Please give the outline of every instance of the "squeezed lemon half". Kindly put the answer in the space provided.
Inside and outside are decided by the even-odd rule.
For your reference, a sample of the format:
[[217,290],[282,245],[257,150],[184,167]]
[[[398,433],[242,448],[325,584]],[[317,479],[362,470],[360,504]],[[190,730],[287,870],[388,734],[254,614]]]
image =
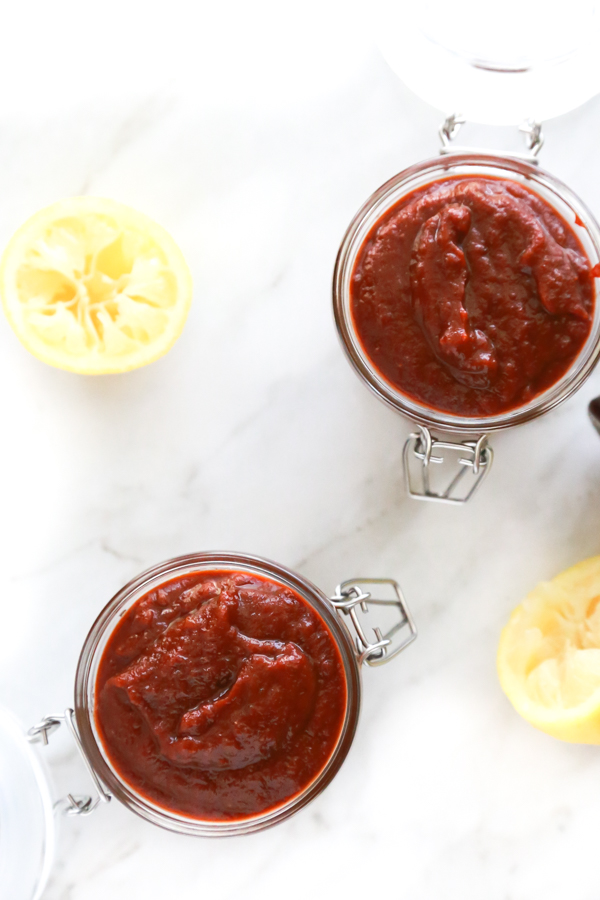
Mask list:
[[534,726],[555,737],[572,742],[600,744],[600,555],[584,561],[536,587],[514,611],[500,638],[497,663],[502,688],[517,711]]
[[84,374],[107,374],[127,371],[150,363],[168,351],[182,331],[190,306],[192,289],[190,272],[180,249],[164,229],[146,216],[113,200],[85,196],[63,200],[35,214],[12,236],[0,263],[0,293],[8,320],[24,346],[36,357],[53,366]]

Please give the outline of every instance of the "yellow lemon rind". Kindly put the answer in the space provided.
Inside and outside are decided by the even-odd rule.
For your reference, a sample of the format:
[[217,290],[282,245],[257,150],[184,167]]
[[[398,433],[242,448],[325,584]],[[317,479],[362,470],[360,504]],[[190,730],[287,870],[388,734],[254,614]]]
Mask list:
[[[192,278],[183,254],[174,240],[163,227],[147,216],[128,206],[107,198],[81,196],[59,201],[35,213],[13,235],[6,248],[0,261],[0,292],[3,307],[9,323],[23,346],[38,359],[54,367],[80,374],[95,375],[124,373],[153,362],[168,352],[181,334],[191,305],[192,293]],[[119,218],[125,225],[148,234],[167,256],[170,270],[176,281],[178,298],[176,308],[160,337],[134,351],[119,357],[110,357],[92,349],[82,356],[70,355],[62,349],[55,349],[25,326],[22,306],[19,300],[15,283],[17,271],[32,243],[43,230],[59,218],[91,213]]]
[[[520,619],[524,614],[524,606],[535,590],[512,613],[500,637],[497,658],[497,671],[502,689],[517,712],[534,727],[565,742],[590,744],[600,744],[600,686],[583,702],[571,708],[551,708],[535,702],[528,697],[520,679],[514,673],[508,659],[514,643],[514,635]],[[571,595],[578,594],[585,599],[597,591],[600,580],[600,555],[582,561],[557,575],[551,582]]]

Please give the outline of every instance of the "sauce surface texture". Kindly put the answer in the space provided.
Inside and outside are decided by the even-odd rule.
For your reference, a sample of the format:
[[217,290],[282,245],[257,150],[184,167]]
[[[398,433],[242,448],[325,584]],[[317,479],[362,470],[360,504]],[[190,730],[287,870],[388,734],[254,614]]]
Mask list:
[[233,820],[267,811],[301,792],[318,775],[336,747],[345,717],[347,690],[341,655],[323,620],[300,595],[274,581],[243,572],[213,571],[193,574],[166,582],[143,596],[128,610],[112,633],[102,655],[96,681],[95,720],[106,753],[120,777],[141,794],[165,808],[199,819]]
[[374,226],[360,250],[351,279],[351,314],[362,348],[380,373],[403,393],[432,408],[457,415],[479,417],[499,414],[523,405],[560,379],[578,356],[591,329],[594,304],[593,273],[587,256],[573,229],[553,208],[531,191],[511,181],[493,178],[448,178],[414,191],[385,213]]

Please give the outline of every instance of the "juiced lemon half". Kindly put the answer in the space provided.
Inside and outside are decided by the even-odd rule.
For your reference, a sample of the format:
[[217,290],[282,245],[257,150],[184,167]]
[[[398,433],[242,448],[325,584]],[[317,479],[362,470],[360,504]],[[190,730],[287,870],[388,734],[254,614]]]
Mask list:
[[55,367],[85,374],[117,373],[143,366],[167,352],[182,331],[191,301],[191,275],[181,251],[167,232],[148,217],[113,200],[90,197],[76,197],[58,202],[34,215],[13,235],[0,262],[0,291],[5,312],[19,339],[34,356]]
[[514,611],[501,636],[497,660],[500,682],[507,696],[518,712],[535,727],[565,741],[600,744],[600,555],[582,562],[558,575],[551,581],[539,584]]

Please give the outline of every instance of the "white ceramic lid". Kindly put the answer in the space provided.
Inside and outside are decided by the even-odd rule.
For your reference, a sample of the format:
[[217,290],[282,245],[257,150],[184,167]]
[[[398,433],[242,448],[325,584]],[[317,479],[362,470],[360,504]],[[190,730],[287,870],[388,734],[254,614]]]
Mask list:
[[378,0],[377,41],[389,65],[416,94],[445,114],[460,113],[473,122],[498,125],[517,125],[529,118],[544,121],[572,110],[600,92],[600,55],[597,50],[600,15],[597,0],[569,0],[568,4],[554,0],[504,0],[500,3],[483,0],[463,0],[459,3],[446,0],[421,0],[417,3],[400,3],[395,0]]
[[7,900],[38,900],[47,882],[54,855],[55,829],[53,805],[46,772],[34,748],[27,740],[24,727],[7,711],[0,706],[0,894]]

